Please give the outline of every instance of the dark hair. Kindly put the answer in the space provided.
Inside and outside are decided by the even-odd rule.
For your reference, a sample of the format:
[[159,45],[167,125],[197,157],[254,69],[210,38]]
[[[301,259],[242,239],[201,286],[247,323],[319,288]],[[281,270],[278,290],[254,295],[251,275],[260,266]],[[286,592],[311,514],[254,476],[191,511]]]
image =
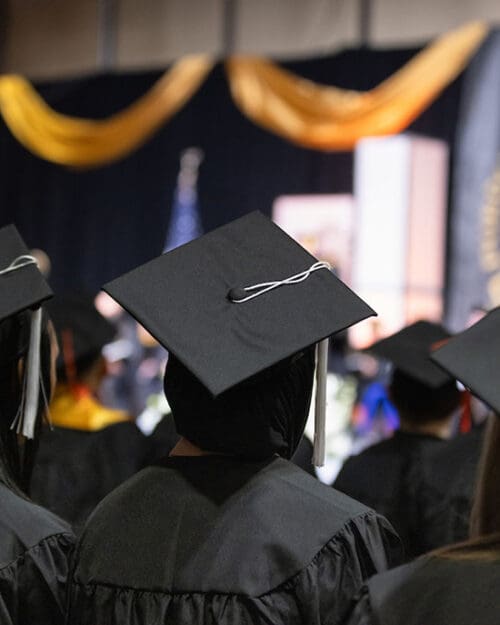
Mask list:
[[92,369],[102,357],[102,349],[97,349],[75,360],[74,365],[74,371],[70,372],[74,375],[74,380],[71,379],[69,368],[70,365],[64,361],[64,356],[61,350],[57,363],[57,378],[59,383],[66,383],[76,381],[81,381]]
[[405,373],[399,369],[395,368],[390,385],[390,396],[402,419],[412,422],[419,423],[446,419],[455,410],[459,407],[461,395],[453,379],[436,389],[431,388]]
[[[40,395],[35,435],[35,439],[20,442],[17,434],[11,427],[20,407],[23,391],[23,375],[24,361],[28,352],[30,332],[30,312],[25,311],[0,322],[0,342],[2,353],[0,361],[0,481],[19,495],[28,494],[29,484],[33,467],[37,444],[37,438],[45,408],[45,400],[41,391]],[[43,387],[48,394],[50,389],[51,349],[47,315],[42,312],[41,359],[41,375]]]
[[287,458],[292,456],[301,439],[308,414],[312,391],[314,372],[314,348],[310,348],[295,356],[284,360],[223,393],[215,398],[175,356],[170,355],[165,374],[164,389],[171,408],[178,433],[206,451],[229,454],[252,460],[267,458],[277,453]]

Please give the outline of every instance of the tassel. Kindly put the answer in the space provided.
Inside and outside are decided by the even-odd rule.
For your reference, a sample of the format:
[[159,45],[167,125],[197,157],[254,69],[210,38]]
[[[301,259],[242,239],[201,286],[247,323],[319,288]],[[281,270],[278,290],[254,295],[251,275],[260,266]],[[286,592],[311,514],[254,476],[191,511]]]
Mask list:
[[469,432],[472,428],[472,420],[471,397],[471,393],[465,388],[461,393],[461,412],[459,424],[459,429],[460,433],[465,433]]
[[42,309],[39,308],[31,313],[30,338],[25,374],[24,395],[20,410],[11,427],[18,433],[29,439],[34,439],[36,421],[38,413],[40,386],[41,362],[40,354],[41,336]]
[[323,467],[325,459],[326,418],[326,386],[328,358],[328,337],[318,343],[316,349],[316,386],[315,409],[315,422],[314,441],[313,464],[317,467]]

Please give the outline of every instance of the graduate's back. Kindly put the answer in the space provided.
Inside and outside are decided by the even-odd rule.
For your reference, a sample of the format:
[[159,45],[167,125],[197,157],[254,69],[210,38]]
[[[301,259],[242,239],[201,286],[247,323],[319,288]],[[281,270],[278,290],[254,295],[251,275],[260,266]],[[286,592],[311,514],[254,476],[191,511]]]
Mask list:
[[464,557],[425,557],[376,577],[368,583],[347,625],[373,625],[381,623],[385,625],[425,625],[500,625],[500,535],[495,548]]
[[320,483],[289,462],[276,457],[262,462],[242,462],[233,458],[214,455],[195,457],[171,457],[156,466],[144,470],[110,495],[96,510],[86,528],[76,554],[78,563],[73,574],[70,623],[213,623],[318,623],[337,622],[348,608],[350,599],[367,577],[400,561],[400,542],[387,522],[366,507]]

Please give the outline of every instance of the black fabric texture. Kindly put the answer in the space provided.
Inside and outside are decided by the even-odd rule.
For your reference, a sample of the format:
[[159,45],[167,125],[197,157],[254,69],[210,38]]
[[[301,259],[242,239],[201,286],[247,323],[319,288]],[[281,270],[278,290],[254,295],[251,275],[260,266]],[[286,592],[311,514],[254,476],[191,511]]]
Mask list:
[[115,488],[145,466],[148,460],[149,449],[147,440],[133,422],[121,422],[97,431],[84,431],[59,427],[44,430],[41,437],[31,484],[31,496],[33,500],[51,510],[72,525],[75,531],[79,531],[90,514],[98,503]]
[[290,460],[310,475],[316,478],[316,474],[313,463],[313,457],[314,447],[311,441],[306,435],[303,435],[296,450]]
[[0,322],[0,344],[2,347],[0,353],[0,368],[10,365],[28,352],[29,344],[31,315],[26,311],[21,312]]
[[408,560],[424,553],[420,532],[421,528],[415,522],[416,507],[414,499],[413,479],[421,470],[422,456],[426,451],[437,450],[446,445],[446,441],[437,437],[397,431],[392,437],[368,448],[359,454],[348,458],[333,484],[334,488],[372,508],[389,520],[399,534],[405,549],[405,555]]
[[358,603],[345,623],[349,625],[405,625],[475,625],[500,625],[499,595],[500,581],[500,561],[457,561],[434,558],[422,558],[404,566],[374,577],[363,590]]
[[207,390],[172,354],[167,364],[164,383],[166,396],[171,407],[177,432],[205,451],[224,453],[255,460],[268,458],[276,454],[289,459],[295,452],[303,434],[310,407],[315,366],[314,349],[310,348],[299,355],[268,369],[242,384],[214,398]]
[[414,501],[414,534],[418,539],[420,552],[424,553],[468,538],[470,516],[477,470],[484,434],[484,425],[474,428],[471,432],[457,437],[434,449],[425,450],[418,465],[414,469],[409,480],[412,501]]
[[176,429],[174,420],[171,413],[166,413],[161,419],[152,432],[147,438],[148,444],[148,465],[168,455],[180,439]]
[[64,621],[66,584],[69,565],[69,559],[74,543],[74,536],[68,525],[48,511],[14,494],[7,488],[0,484],[0,504],[2,511],[0,518],[0,618],[2,625],[27,625],[33,623],[41,625],[61,625]]
[[[195,96],[143,147],[119,162],[96,169],[78,169],[62,167],[37,158],[20,145],[0,119],[0,164],[3,176],[0,191],[0,226],[15,222],[29,246],[43,248],[52,260],[51,283],[56,293],[80,288],[95,291],[104,283],[161,253],[166,237],[181,151],[190,146],[200,146],[206,155],[199,176],[199,195],[202,225],[206,232],[257,208],[270,215],[275,197],[285,194],[352,192],[352,152],[329,153],[300,148],[255,125],[241,114],[231,99],[223,65],[219,63]],[[144,94],[161,75],[161,70],[137,73],[103,74],[34,85],[47,103],[60,113],[94,119],[101,119],[122,109]],[[395,72],[418,51],[414,48],[399,50],[354,49],[319,58],[283,63],[284,68],[313,81],[348,89],[369,90]],[[453,142],[461,84],[460,79],[451,84],[410,127],[408,131]]]
[[[180,438],[175,427],[175,423],[171,414],[171,412],[163,417],[148,438],[149,453],[148,460],[148,464],[152,464],[157,460],[169,454],[171,450],[175,447]],[[296,450],[291,459],[292,462],[314,477],[317,477],[312,463],[313,451],[313,446],[310,440],[303,434]]]
[[353,595],[367,577],[396,563],[401,557],[399,539],[385,520],[355,501],[326,487],[289,462],[278,458],[258,463],[246,463],[222,456],[168,458],[157,466],[146,469],[116,490],[96,509],[82,534],[77,551],[70,594],[69,622],[76,624],[99,622],[129,624],[133,623],[174,622],[178,624],[271,623],[338,623],[345,612]]

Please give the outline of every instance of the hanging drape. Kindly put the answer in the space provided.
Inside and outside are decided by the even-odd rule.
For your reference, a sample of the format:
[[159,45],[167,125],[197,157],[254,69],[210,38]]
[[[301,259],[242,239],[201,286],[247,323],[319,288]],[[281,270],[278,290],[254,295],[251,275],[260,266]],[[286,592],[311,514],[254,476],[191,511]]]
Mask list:
[[404,130],[464,68],[487,34],[487,27],[481,23],[473,23],[440,38],[417,55],[401,69],[371,91],[362,93],[323,86],[298,78],[263,59],[239,57],[231,59],[227,63],[229,82],[234,100],[245,115],[261,126],[301,146],[325,150],[351,150],[363,136],[392,134]]
[[70,166],[97,167],[123,157],[139,147],[181,108],[197,90],[212,68],[213,63],[207,56],[187,56],[174,64],[144,96],[122,111],[104,120],[79,119],[60,114],[51,109],[24,78],[14,75],[0,76],[0,112],[13,135],[33,154],[52,162]]
[[[474,22],[441,37],[418,54],[398,71],[371,91],[359,92],[318,85],[294,75],[265,60],[251,57],[232,57],[226,64],[231,94],[242,113],[259,125],[300,146],[324,150],[350,150],[361,137],[396,133],[406,128],[463,69],[486,37],[489,28],[481,22]],[[124,157],[144,143],[185,104],[201,85],[213,66],[213,61],[205,55],[184,57],[174,64],[147,93],[126,109],[104,120],[79,119],[58,113],[50,108],[26,79],[13,75],[0,77],[0,112],[13,135],[32,153],[51,162],[74,167],[97,167]]]

